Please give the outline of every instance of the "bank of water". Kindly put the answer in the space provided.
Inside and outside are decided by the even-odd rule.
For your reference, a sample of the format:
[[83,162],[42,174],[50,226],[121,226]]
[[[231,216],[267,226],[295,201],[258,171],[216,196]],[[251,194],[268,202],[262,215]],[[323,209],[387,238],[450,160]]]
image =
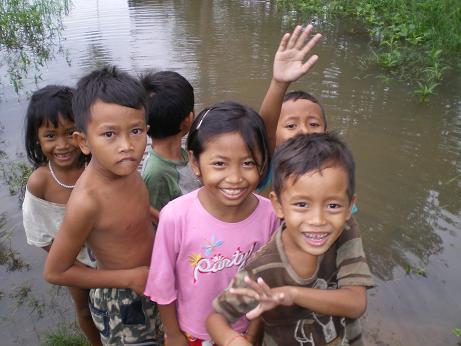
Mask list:
[[[338,130],[351,147],[356,157],[359,212],[357,216],[377,287],[369,292],[369,308],[363,321],[369,345],[454,345],[457,341],[451,329],[461,326],[461,304],[458,298],[461,291],[461,239],[461,162],[461,79],[453,72],[428,103],[420,104],[407,85],[381,77],[373,67],[362,68],[361,60],[370,52],[366,32],[345,22],[320,22],[315,23],[325,38],[315,51],[321,58],[309,75],[293,85],[293,89],[305,89],[319,97],[325,107],[330,128]],[[272,1],[191,1],[167,0],[163,1],[75,0],[70,15],[64,18],[63,44],[64,52],[44,67],[39,87],[50,83],[74,85],[80,76],[103,64],[115,64],[135,74],[148,68],[174,70],[184,75],[195,86],[196,110],[219,101],[233,99],[258,108],[270,80],[273,54],[283,33],[291,30],[296,22],[310,20],[278,10]],[[24,266],[11,271],[6,261],[0,268],[0,338],[3,344],[37,344],[41,333],[73,318],[72,306],[64,290],[58,290],[44,282],[41,276],[45,252],[26,245],[17,195],[11,195],[9,185],[3,180],[0,186],[0,214],[1,250],[14,255]],[[0,108],[0,149],[8,156],[1,161],[9,168],[9,162],[23,160],[23,121],[27,100],[25,96],[18,97],[9,87],[3,87]],[[25,80],[25,89],[34,89],[33,80]]]

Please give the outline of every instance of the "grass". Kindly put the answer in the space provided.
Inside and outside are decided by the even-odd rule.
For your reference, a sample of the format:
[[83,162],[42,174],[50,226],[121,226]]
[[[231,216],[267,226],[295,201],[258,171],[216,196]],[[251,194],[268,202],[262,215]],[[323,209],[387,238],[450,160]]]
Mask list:
[[3,179],[8,185],[10,194],[13,195],[20,193],[21,197],[19,203],[22,203],[22,197],[24,194],[26,185],[29,177],[33,171],[33,167],[27,163],[20,157],[14,161],[10,161],[7,156],[5,152],[0,151],[0,174]]
[[56,329],[45,333],[42,338],[41,346],[88,346],[90,345],[78,327],[74,324],[70,325],[61,325]]
[[22,306],[26,305],[31,309],[31,313],[36,313],[38,316],[38,318],[42,318],[44,316],[45,304],[35,297],[33,294],[29,283],[23,283],[23,284],[15,288],[11,294],[10,292],[9,298],[16,301],[16,309]]
[[373,52],[368,60],[376,64],[393,77],[409,82],[414,86],[414,94],[420,97],[421,101],[427,101],[429,97],[442,82],[445,75],[450,68],[461,69],[461,32],[460,28],[461,18],[461,0],[352,0],[348,1],[336,0],[278,0],[282,4],[292,10],[298,10],[318,17],[335,16],[354,18],[365,26],[373,43]]

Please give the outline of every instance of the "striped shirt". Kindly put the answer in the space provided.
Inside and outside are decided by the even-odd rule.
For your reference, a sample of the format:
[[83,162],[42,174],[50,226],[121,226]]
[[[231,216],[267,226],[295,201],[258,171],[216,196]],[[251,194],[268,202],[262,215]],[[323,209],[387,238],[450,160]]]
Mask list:
[[[352,217],[347,223],[341,235],[325,254],[319,257],[318,266],[311,278],[303,278],[296,274],[285,253],[281,238],[284,226],[279,229],[270,242],[260,249],[248,263],[243,271],[239,272],[230,283],[229,287],[236,288],[247,287],[243,279],[247,275],[254,279],[261,277],[270,287],[291,286],[297,286],[322,289],[336,289],[344,286],[357,285],[369,288],[375,286],[364,253],[359,231],[355,221]],[[262,320],[265,326],[264,345],[268,346],[281,345],[287,346],[310,345],[338,345],[343,344],[355,346],[362,345],[360,321],[347,318],[321,315],[299,306],[293,306],[279,306],[262,314]],[[228,321],[232,322],[257,306],[258,302],[250,298],[232,295],[226,290],[214,300],[213,305],[215,311],[223,315]]]

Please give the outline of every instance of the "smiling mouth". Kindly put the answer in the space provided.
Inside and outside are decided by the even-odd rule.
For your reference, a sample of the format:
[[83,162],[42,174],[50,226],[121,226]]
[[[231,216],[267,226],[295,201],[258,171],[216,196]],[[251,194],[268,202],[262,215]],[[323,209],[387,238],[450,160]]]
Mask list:
[[71,158],[72,156],[72,152],[68,152],[66,153],[55,153],[54,155],[56,159],[61,160],[66,160]]
[[307,232],[302,234],[307,243],[312,246],[320,246],[324,245],[327,240],[329,233],[321,233]]
[[244,188],[220,188],[220,191],[229,199],[237,199],[241,197],[246,191],[248,189]]

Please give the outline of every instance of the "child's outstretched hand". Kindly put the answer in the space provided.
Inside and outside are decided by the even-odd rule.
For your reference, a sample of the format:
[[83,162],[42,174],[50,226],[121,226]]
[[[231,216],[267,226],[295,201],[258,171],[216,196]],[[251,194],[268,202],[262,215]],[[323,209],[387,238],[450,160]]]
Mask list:
[[258,306],[246,314],[246,317],[250,320],[258,318],[263,313],[274,308],[279,305],[289,306],[293,305],[294,299],[294,292],[290,286],[271,288],[266,284],[262,278],[258,278],[256,282],[247,276],[243,279],[250,288],[231,288],[229,293],[245,296],[259,301]]
[[317,44],[321,37],[321,34],[317,33],[308,42],[307,40],[312,30],[313,26],[309,24],[304,28],[298,24],[292,33],[286,33],[282,38],[274,59],[273,72],[273,79],[279,82],[293,82],[297,80],[306,73],[314,65],[318,58],[318,55],[312,55],[304,62],[312,48]]

